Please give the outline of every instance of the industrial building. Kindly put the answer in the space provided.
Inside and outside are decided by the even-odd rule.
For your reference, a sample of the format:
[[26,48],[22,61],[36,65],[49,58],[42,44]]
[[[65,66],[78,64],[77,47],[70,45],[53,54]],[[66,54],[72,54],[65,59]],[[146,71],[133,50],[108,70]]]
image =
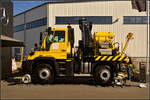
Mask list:
[[0,80],[6,79],[6,77],[12,73],[12,52],[11,47],[19,47],[23,46],[23,42],[20,41],[13,38],[12,39],[13,35],[13,26],[12,28],[13,24],[13,4],[11,0],[8,0],[4,1],[0,1],[0,15],[1,13],[0,18],[0,60],[1,58],[0,66],[1,64],[0,69]]
[[[134,58],[140,58],[140,60],[145,61],[149,54],[149,42],[148,19],[149,19],[147,16],[149,11],[145,12],[138,12],[138,10],[132,9],[132,6],[131,1],[114,1],[112,0],[108,1],[104,1],[94,0],[96,1],[78,2],[51,2],[45,3],[34,8],[33,8],[21,13],[14,16],[14,38],[15,38],[22,41],[26,44],[25,53],[27,54],[29,53],[31,48],[33,48],[35,43],[39,43],[40,34],[43,30],[44,32],[47,27],[67,27],[68,23],[69,24],[75,29],[75,45],[73,46],[77,46],[78,42],[81,38],[81,33],[79,28],[78,21],[79,19],[84,17],[85,18],[93,23],[92,33],[97,32],[114,32],[115,34],[115,40],[113,41],[118,41],[120,44],[121,49],[124,45],[126,38],[127,33],[131,32],[134,33],[134,39],[130,41],[129,45],[126,52],[128,55]],[[15,55],[19,52],[16,47],[14,51],[14,55]]]

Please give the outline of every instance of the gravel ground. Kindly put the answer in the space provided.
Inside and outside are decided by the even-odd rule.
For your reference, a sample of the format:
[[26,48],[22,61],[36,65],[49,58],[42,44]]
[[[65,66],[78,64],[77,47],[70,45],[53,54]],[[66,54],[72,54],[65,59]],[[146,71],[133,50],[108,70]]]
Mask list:
[[147,83],[146,85],[148,86],[145,88],[140,88],[136,86],[140,84],[136,82],[127,82],[127,85],[134,85],[132,86],[126,86],[122,88],[120,87],[111,87],[113,86],[105,87],[95,86],[93,80],[89,78],[62,78],[56,80],[55,84],[39,85],[41,84],[19,84],[9,83],[5,81],[1,81],[1,98],[5,99],[8,98],[22,98],[26,99],[31,98],[54,98],[98,98],[105,99],[103,98],[116,99],[143,99],[141,98],[148,99],[149,97],[149,87]]

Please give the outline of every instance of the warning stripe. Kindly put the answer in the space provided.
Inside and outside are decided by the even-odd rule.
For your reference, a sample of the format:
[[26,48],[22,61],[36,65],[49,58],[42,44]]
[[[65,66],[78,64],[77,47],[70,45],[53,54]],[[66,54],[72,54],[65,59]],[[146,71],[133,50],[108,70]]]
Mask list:
[[103,61],[109,56],[104,56],[102,59],[101,57],[101,61]]
[[99,61],[97,60],[104,61],[127,61],[128,63],[129,59],[127,56],[123,56],[117,55],[119,56],[99,56],[94,60]]
[[126,56],[121,56],[118,60],[118,61],[122,61],[125,57]]
[[127,56],[124,60],[124,61],[129,62],[129,58]]
[[113,57],[114,56],[109,56],[106,61],[110,61]]
[[119,56],[115,56],[113,60],[112,58],[112,61],[116,61]]
[[100,56],[98,56],[95,60],[97,61],[98,60],[102,57]]

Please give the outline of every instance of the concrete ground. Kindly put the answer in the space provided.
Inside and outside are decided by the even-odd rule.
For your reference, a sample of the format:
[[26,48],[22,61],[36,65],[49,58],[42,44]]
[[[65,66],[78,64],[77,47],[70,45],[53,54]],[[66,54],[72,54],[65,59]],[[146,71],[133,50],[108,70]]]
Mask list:
[[112,99],[110,98],[117,99],[143,99],[141,98],[148,99],[149,97],[149,91],[148,93],[149,87],[147,83],[146,85],[148,86],[145,88],[140,88],[135,85],[139,85],[139,83],[133,82],[127,82],[127,85],[133,85],[129,87],[129,86],[121,88],[122,87],[111,87],[113,86],[105,87],[95,86],[93,80],[94,79],[86,78],[65,78],[60,79],[57,79],[55,83],[55,84],[50,85],[50,84],[45,85],[35,84],[18,84],[10,83],[3,81],[1,81],[1,97],[2,99],[11,98],[25,98],[23,99],[32,98],[73,98],[100,98],[102,99],[107,98]]

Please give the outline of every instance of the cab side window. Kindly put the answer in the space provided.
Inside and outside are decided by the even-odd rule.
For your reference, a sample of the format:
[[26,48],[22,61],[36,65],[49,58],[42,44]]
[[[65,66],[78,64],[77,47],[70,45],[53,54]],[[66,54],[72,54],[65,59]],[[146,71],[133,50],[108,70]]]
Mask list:
[[54,42],[65,42],[65,31],[55,31],[55,33],[53,34],[55,34],[54,38]]

